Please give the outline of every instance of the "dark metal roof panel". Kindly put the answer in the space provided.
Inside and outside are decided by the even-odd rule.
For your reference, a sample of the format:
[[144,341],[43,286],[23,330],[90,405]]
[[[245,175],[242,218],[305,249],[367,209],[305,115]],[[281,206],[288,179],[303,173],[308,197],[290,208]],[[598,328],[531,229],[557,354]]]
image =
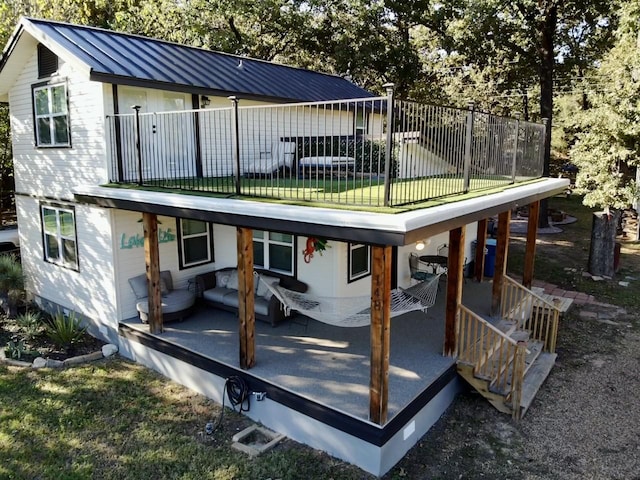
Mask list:
[[207,90],[260,97],[277,98],[294,101],[316,101],[370,97],[371,93],[340,77],[274,63],[206,50],[148,38],[96,28],[35,19],[26,19],[35,27],[91,68],[93,74],[100,78],[130,78],[156,86],[160,83],[183,86],[187,90]]

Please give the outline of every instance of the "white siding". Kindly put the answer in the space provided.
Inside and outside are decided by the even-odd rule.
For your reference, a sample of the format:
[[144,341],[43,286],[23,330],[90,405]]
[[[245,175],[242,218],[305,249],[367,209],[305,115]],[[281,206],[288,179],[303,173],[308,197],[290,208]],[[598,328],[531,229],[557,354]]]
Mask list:
[[27,291],[32,295],[38,296],[86,316],[113,329],[117,329],[116,298],[114,286],[113,245],[111,234],[111,214],[109,210],[91,206],[67,204],[75,208],[75,213],[79,266],[79,272],[44,261],[42,229],[39,200],[17,195],[16,200],[20,233],[22,261],[25,274]]
[[104,133],[103,89],[102,84],[91,81],[60,60],[59,74],[53,80],[67,81],[69,104],[69,117],[72,148],[35,148],[34,127],[31,85],[41,82],[37,77],[37,55],[35,51],[25,66],[9,96],[10,104],[14,161],[17,192],[56,198],[72,199],[71,188],[76,185],[105,183],[107,179]]
[[[145,273],[145,265],[144,250],[142,246],[127,248],[129,238],[139,235],[138,239],[143,237],[142,213],[115,210],[114,214],[115,220],[115,239],[116,287],[120,308],[119,319],[123,320],[137,316],[135,296],[128,283],[128,279],[136,276]],[[158,227],[161,235],[167,236],[174,235],[175,239],[159,244],[160,269],[171,271],[174,288],[187,288],[189,280],[199,273],[215,270],[214,264],[207,264],[181,270],[179,268],[177,231],[175,218],[158,216],[159,223]],[[218,253],[218,245],[214,243],[214,254],[216,259],[224,257]],[[218,226],[214,224],[214,242],[218,242],[216,235]],[[233,246],[235,259],[235,236]]]

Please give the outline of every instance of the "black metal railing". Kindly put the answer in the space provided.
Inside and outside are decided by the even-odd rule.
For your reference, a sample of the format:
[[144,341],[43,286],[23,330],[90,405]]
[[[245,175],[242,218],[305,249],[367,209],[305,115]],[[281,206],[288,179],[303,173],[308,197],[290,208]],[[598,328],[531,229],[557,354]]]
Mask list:
[[112,182],[154,187],[237,195],[266,197],[344,205],[394,206],[425,201],[443,196],[497,187],[539,177],[542,173],[545,126],[475,111],[422,104],[394,99],[391,87],[386,96],[325,102],[251,106],[244,106],[232,96],[229,108],[205,109],[171,112],[121,114],[107,117]]

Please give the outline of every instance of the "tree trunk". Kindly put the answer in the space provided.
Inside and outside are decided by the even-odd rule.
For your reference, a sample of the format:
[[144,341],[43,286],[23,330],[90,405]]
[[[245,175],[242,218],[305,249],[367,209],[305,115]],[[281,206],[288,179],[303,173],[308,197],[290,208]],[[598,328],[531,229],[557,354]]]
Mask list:
[[[543,172],[543,177],[548,177],[550,172],[551,133],[552,129],[553,103],[553,81],[555,61],[554,43],[558,17],[557,5],[553,2],[547,2],[544,9],[544,15],[540,23],[538,52],[540,65],[539,75],[540,79],[540,109],[541,117],[548,119],[545,138]],[[540,205],[539,220],[539,228],[545,228],[549,226],[548,221],[548,209],[546,201],[542,201]]]
[[588,271],[593,275],[597,275],[613,277],[615,270],[614,266],[616,235],[621,213],[620,211],[614,211],[609,214],[602,212],[597,212],[593,214],[590,251],[588,265]]

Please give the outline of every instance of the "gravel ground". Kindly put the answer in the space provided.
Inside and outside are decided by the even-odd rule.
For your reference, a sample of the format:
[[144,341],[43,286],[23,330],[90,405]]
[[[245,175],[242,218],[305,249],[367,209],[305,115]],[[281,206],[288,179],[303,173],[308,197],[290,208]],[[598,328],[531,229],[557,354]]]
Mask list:
[[516,422],[496,410],[480,396],[472,392],[462,395],[423,440],[384,478],[439,479],[470,479],[479,478],[502,479],[640,479],[640,344],[639,322],[634,315],[612,306],[587,305],[573,308],[565,317],[560,328],[557,363],[523,420]]

